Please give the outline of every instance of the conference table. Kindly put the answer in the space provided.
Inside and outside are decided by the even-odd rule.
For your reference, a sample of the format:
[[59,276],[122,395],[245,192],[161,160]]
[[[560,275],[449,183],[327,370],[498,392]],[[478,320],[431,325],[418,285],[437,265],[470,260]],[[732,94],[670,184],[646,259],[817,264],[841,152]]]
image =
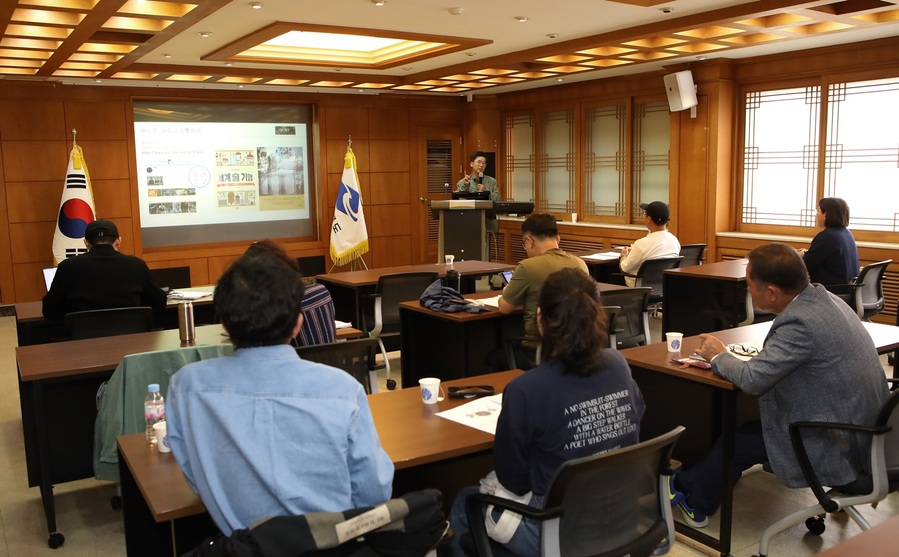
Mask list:
[[474,280],[480,277],[500,273],[504,271],[513,270],[515,266],[502,263],[470,260],[456,262],[451,266],[440,264],[427,264],[400,266],[316,275],[316,280],[326,286],[330,292],[335,305],[336,319],[352,323],[356,328],[363,328],[363,298],[375,292],[379,277],[383,275],[416,272],[436,272],[440,278],[445,277],[447,270],[453,269],[459,272],[462,278],[462,293],[474,292]]
[[[504,346],[504,339],[524,337],[524,325],[521,311],[503,315],[495,306],[486,306],[488,311],[479,313],[435,311],[422,306],[418,300],[400,302],[402,386],[407,387],[417,385],[420,378],[427,377],[437,377],[446,380],[475,376],[494,371],[487,367],[487,356],[494,350]],[[479,300],[499,296],[500,291],[465,294],[466,299]],[[601,292],[629,288],[622,285],[603,283],[597,283]]]
[[[177,328],[150,332],[80,340],[22,346],[15,348],[28,480],[30,487],[39,486],[50,536],[57,530],[53,495],[53,484],[93,477],[94,424],[97,414],[97,390],[109,378],[126,355],[182,347]],[[196,346],[230,342],[221,324],[196,326]],[[337,339],[359,338],[362,334],[357,328],[337,329]]]
[[[758,417],[757,398],[740,392],[733,384],[710,371],[692,367],[685,368],[671,361],[672,357],[690,356],[699,348],[700,340],[698,336],[684,337],[680,355],[669,353],[665,342],[661,342],[622,350],[645,399],[646,409],[641,425],[641,439],[648,439],[666,432],[676,425],[683,425],[686,429],[676,445],[674,455],[687,469],[705,456],[717,439],[721,435],[725,456],[722,469],[729,472],[733,465],[734,433],[738,425]],[[729,485],[730,473],[723,473],[722,500],[719,512],[720,524],[717,538],[705,531],[694,529],[681,522],[676,522],[677,531],[719,551],[722,556],[730,555],[731,550],[733,491]],[[764,340],[771,325],[770,321],[718,331],[712,333],[726,344],[738,344]],[[865,322],[864,326],[871,336],[879,354],[889,353],[899,348],[899,327],[882,324]]]
[[664,295],[662,318],[662,332],[674,331],[681,332],[688,336],[736,327],[746,318],[747,289],[745,277],[748,260],[740,259],[664,270],[662,279]]
[[819,554],[818,557],[895,557],[899,543],[899,516],[894,516],[874,526],[870,529],[858,534]]
[[[18,342],[18,346],[23,346],[53,342],[64,337],[62,322],[48,320],[43,317],[41,300],[30,302],[19,302],[14,305],[15,310]],[[195,323],[199,325],[214,323],[213,293],[214,285],[177,289],[173,292],[198,293],[210,292],[210,295],[201,298],[190,300],[194,304]],[[167,300],[164,322],[160,324],[163,328],[178,328],[177,311],[178,303],[186,301],[170,294]]]
[[[464,404],[469,400],[448,398],[432,406],[422,404],[419,389],[406,389],[368,395],[368,401],[382,445],[395,465],[394,495],[429,487],[441,488],[444,498],[444,507],[448,509],[460,488],[477,484],[479,479],[492,469],[493,435],[437,416],[438,412]],[[127,553],[129,557],[179,555],[196,546],[206,537],[217,532],[200,499],[189,487],[172,453],[161,453],[149,446],[143,433],[118,437],[119,461]],[[481,376],[479,382],[493,385],[497,392],[501,392],[509,381],[520,374],[520,369]],[[445,383],[444,387],[466,384],[462,380]]]

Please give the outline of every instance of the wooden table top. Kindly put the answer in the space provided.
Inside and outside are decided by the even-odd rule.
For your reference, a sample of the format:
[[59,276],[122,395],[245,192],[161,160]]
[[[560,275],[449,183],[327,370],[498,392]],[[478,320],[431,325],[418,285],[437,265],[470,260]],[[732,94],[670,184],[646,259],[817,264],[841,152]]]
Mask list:
[[[436,271],[440,277],[445,276],[448,266],[444,264],[422,264],[355,271],[351,271],[317,275],[316,280],[329,284],[337,284],[354,288],[362,286],[369,286],[377,284],[379,277],[386,274]],[[477,276],[497,273],[509,270],[513,270],[516,266],[495,262],[488,262],[476,260],[456,261],[452,267],[463,276]]]
[[[426,314],[457,322],[464,322],[498,318],[503,316],[496,307],[486,306],[489,311],[477,313],[470,313],[461,311],[452,313],[435,311],[422,306],[418,300],[404,301],[399,304],[401,308]],[[463,295],[467,299],[482,299],[489,298],[501,295],[502,291],[487,291]],[[598,283],[601,292],[605,292],[615,290],[627,289],[627,286],[607,283]],[[520,309],[514,313],[521,313]]]
[[747,259],[734,260],[683,267],[676,268],[663,271],[664,274],[675,274],[685,276],[723,280],[736,281],[745,281]]
[[[419,389],[412,388],[369,395],[368,399],[382,445],[398,470],[468,454],[491,450],[494,436],[440,417],[436,413],[468,402],[468,400],[447,398],[433,406],[422,405]],[[157,523],[204,512],[205,508],[198,495],[191,491],[172,453],[160,453],[148,445],[143,432],[118,437],[119,455],[128,465],[137,484]],[[519,369],[477,377],[479,384],[492,384],[497,392],[501,392],[510,380],[522,373]],[[442,387],[471,384],[471,378],[445,382]]]
[[[35,301],[31,302],[20,302],[15,304],[16,320],[21,323],[44,320],[42,312],[42,301]],[[208,285],[188,288],[174,289],[181,292],[210,292],[214,291],[215,285]],[[194,305],[208,305],[213,303],[213,296],[209,295],[192,301]],[[182,300],[174,298],[167,298],[167,308],[175,308]]]
[[[27,381],[47,379],[114,370],[125,356],[132,354],[177,348],[181,346],[179,331],[175,329],[108,337],[60,342],[26,346],[16,348],[16,358],[21,379]],[[227,343],[231,342],[220,324],[196,326],[196,345]],[[354,328],[337,329],[337,339],[345,340],[363,337],[363,332]]]
[[[677,358],[686,357],[696,352],[700,344],[699,336],[684,337],[680,354],[668,353],[666,341],[626,349],[621,351],[630,365],[652,370],[728,390],[736,390],[732,383],[708,370],[691,367],[684,369],[678,364],[671,362],[672,357]],[[771,322],[765,322],[710,333],[726,344],[736,344],[765,339],[771,326]],[[879,354],[891,352],[899,347],[899,327],[877,323],[863,322],[864,326],[872,338]]]
[[899,516],[894,516],[875,526],[854,536],[823,552],[818,554],[818,557],[895,557],[899,544]]

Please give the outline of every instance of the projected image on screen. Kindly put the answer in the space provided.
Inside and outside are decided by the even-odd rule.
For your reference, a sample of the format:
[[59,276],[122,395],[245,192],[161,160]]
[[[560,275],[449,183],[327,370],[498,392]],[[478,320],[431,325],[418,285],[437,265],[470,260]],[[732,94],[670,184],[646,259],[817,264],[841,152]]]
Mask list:
[[170,103],[135,102],[135,143],[142,236],[146,247],[268,238],[303,237],[313,230],[308,190],[309,148],[308,107],[288,105],[205,105]]

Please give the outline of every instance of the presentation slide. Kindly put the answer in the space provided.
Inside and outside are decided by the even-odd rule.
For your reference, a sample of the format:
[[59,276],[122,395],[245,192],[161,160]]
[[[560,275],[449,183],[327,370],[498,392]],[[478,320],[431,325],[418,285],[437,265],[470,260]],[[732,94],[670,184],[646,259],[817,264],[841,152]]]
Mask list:
[[135,122],[135,138],[139,196],[142,228],[203,225],[301,219],[309,218],[306,129],[305,124],[235,123],[175,123]]

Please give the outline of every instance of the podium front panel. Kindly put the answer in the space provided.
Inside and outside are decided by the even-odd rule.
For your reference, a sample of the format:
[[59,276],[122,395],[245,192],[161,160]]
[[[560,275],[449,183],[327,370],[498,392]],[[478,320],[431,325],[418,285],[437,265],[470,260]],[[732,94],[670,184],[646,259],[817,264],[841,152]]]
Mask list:
[[485,247],[486,234],[485,229],[485,210],[473,209],[471,210],[441,210],[438,249],[438,262],[443,263],[445,253],[454,255],[455,261],[474,260],[486,260]]

